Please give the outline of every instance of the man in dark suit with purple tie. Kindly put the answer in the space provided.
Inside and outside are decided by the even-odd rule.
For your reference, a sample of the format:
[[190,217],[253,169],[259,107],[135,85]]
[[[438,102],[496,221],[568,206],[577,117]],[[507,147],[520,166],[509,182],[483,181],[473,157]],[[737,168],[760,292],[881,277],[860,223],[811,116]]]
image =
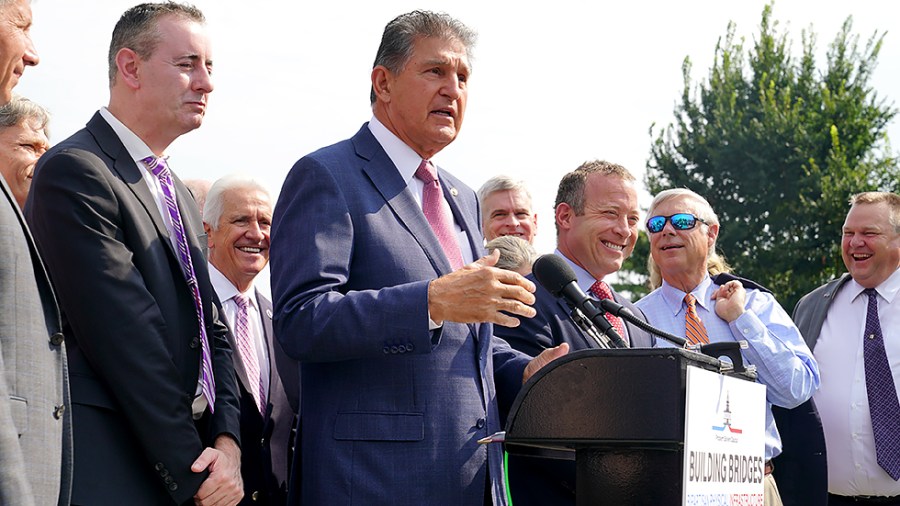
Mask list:
[[25,212],[60,299],[71,382],[75,456],[72,505],[100,504],[158,505],[183,503],[235,505],[242,495],[240,472],[239,409],[227,329],[218,318],[205,258],[206,241],[199,214],[186,188],[170,170],[165,151],[176,138],[201,126],[211,89],[212,56],[203,14],[193,7],[170,2],[135,6],[124,13],[114,29],[109,53],[110,101],[82,129],[44,154],[37,165]]
[[306,156],[296,163],[286,179],[275,210],[271,254],[276,336],[288,354],[301,360],[303,429],[301,438],[303,503],[310,504],[476,505],[505,503],[501,447],[478,444],[478,440],[501,429],[495,397],[500,389],[515,393],[539,365],[567,351],[565,346],[532,361],[492,335],[492,323],[517,324],[514,315],[531,317],[534,285],[516,273],[493,268],[497,256],[476,260],[483,245],[476,193],[434,163],[433,157],[456,138],[465,112],[474,32],[448,15],[417,11],[400,16],[388,24],[371,73],[373,118],[351,138]]

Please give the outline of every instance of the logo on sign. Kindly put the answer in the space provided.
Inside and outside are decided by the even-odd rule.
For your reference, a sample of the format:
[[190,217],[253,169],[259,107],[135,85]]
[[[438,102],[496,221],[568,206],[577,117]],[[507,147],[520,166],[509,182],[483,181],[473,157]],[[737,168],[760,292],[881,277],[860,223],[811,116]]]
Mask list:
[[726,392],[726,405],[725,409],[722,413],[723,421],[721,425],[716,425],[712,426],[712,430],[719,432],[723,432],[727,431],[733,434],[741,434],[743,431],[737,428],[732,425],[732,414],[730,408],[730,392]]

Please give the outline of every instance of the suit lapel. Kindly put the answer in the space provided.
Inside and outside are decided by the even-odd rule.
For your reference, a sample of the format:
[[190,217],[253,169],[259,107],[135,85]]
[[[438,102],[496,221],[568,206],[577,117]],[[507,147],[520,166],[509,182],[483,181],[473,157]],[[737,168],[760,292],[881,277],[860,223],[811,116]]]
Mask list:
[[479,229],[479,224],[475,220],[479,219],[477,209],[470,212],[463,208],[464,202],[460,200],[459,193],[454,182],[445,175],[442,169],[438,168],[440,182],[445,199],[449,204],[455,221],[465,233],[468,240],[473,256],[473,260],[477,260],[481,255],[480,253],[484,248],[483,244],[475,244],[479,239],[483,240],[480,232],[476,233]]
[[46,324],[50,335],[62,332],[62,326],[55,294],[47,273],[25,218],[4,178],[0,175],[0,187],[12,210],[21,226],[22,232],[28,247],[36,282],[41,300]]
[[165,243],[177,260],[178,257],[171,244],[170,235],[160,214],[157,203],[144,180],[143,175],[121,141],[112,128],[97,112],[87,125],[87,130],[93,135],[99,146],[113,161],[112,169],[129,188],[144,208],[155,227],[159,235],[165,239]]
[[357,155],[366,160],[363,170],[373,185],[381,195],[403,226],[410,231],[427,256],[438,275],[450,273],[452,269],[438,240],[413,196],[409,191],[406,183],[393,163],[369,131],[365,124],[362,129],[353,137]]

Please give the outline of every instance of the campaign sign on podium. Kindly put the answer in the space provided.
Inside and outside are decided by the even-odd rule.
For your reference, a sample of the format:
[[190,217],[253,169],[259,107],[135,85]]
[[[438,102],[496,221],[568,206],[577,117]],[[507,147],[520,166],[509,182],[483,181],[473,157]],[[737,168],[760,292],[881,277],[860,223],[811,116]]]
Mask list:
[[763,486],[765,462],[765,386],[760,384],[689,366],[687,372],[683,477],[683,505],[690,506],[763,506]]

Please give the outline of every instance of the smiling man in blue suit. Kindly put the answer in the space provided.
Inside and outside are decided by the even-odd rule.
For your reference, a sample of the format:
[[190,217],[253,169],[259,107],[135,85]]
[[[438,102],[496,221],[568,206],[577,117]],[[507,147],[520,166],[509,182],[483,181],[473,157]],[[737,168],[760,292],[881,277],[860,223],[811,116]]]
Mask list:
[[481,505],[505,503],[500,447],[478,445],[477,440],[501,429],[496,402],[497,391],[514,395],[526,377],[548,361],[568,351],[566,346],[549,350],[533,361],[492,336],[492,323],[517,324],[516,316],[533,317],[534,285],[516,273],[493,268],[497,255],[473,261],[483,245],[476,193],[432,162],[432,157],[456,138],[464,116],[474,32],[447,15],[416,11],[398,17],[387,25],[371,76],[373,118],[350,139],[312,153],[296,163],[286,180],[275,211],[270,254],[275,308],[275,333],[287,353],[301,360],[304,418],[299,449],[306,464],[301,471],[303,504]]

